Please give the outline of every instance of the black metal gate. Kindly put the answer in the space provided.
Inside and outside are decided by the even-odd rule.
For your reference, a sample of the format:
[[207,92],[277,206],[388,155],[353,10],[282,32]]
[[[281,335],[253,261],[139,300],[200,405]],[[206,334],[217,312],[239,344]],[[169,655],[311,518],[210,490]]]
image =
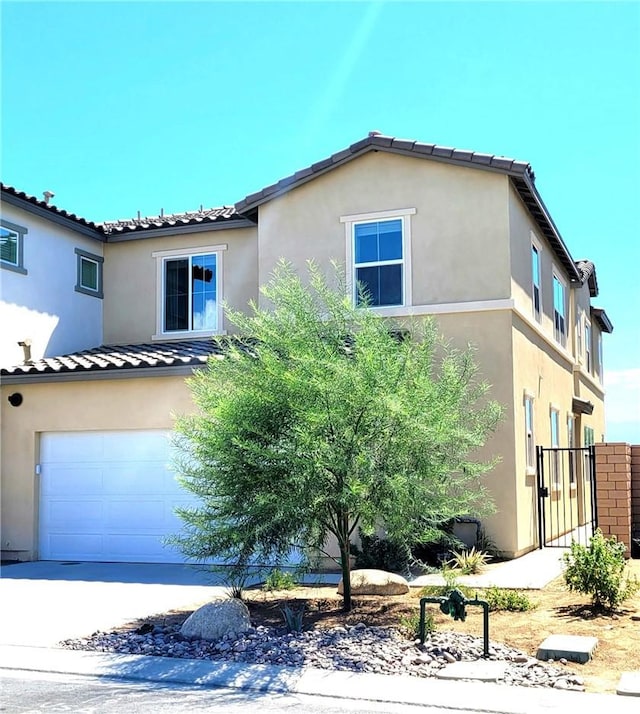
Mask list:
[[596,482],[595,463],[595,446],[576,448],[545,447],[537,446],[538,511],[539,547],[567,547],[574,541],[587,545],[597,526]]

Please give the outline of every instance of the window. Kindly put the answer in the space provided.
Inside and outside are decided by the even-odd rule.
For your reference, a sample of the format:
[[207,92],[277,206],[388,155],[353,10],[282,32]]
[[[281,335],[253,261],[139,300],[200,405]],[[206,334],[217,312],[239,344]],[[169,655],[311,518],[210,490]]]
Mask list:
[[603,350],[602,335],[599,331],[597,334],[597,348],[598,370],[598,375],[601,382],[603,381]]
[[24,236],[28,232],[27,228],[19,226],[3,219],[0,223],[0,267],[22,274],[28,273],[24,267]]
[[373,307],[403,304],[403,241],[402,218],[388,220],[354,224],[354,270],[355,300],[358,305],[364,300]]
[[551,480],[552,486],[555,490],[559,490],[561,486],[559,460],[560,451],[556,451],[559,447],[559,411],[555,408],[551,406],[550,414],[551,447],[555,449],[551,454],[550,467],[551,465]]
[[576,324],[576,332],[577,352],[577,356],[580,363],[584,363],[584,351],[583,328],[583,322],[584,318],[582,309],[578,309],[578,312]]
[[566,342],[566,289],[564,284],[554,273],[553,278],[554,314],[554,331],[555,339],[564,346]]
[[592,330],[590,322],[586,320],[585,325],[585,367],[587,372],[591,373],[592,369]]
[[157,324],[154,339],[165,339],[169,337],[189,337],[196,333],[201,336],[221,332],[222,320],[222,251],[226,250],[226,244],[198,249],[188,253],[183,250],[158,251],[151,255],[157,260],[157,279],[158,283],[157,306]]
[[536,467],[535,442],[534,437],[534,422],[533,397],[525,393],[524,401],[525,417],[525,434],[526,440],[525,444],[526,462],[526,472],[530,475],[535,473]]
[[164,260],[165,307],[164,314],[164,332],[187,331],[215,331],[218,325],[217,316],[217,263],[215,254],[206,254]]
[[104,259],[100,256],[76,248],[75,253],[77,257],[77,277],[75,289],[77,292],[96,297],[102,298],[103,294],[102,279],[103,281],[102,271]]
[[540,276],[541,272],[540,265],[540,252],[538,247],[533,242],[531,246],[532,268],[532,298],[534,315],[538,323],[541,319],[541,291],[540,287],[541,283]]
[[340,217],[340,221],[346,224],[347,243],[346,248],[347,265],[351,266],[348,272],[348,288],[355,304],[362,304],[366,301],[370,307],[379,308],[411,305],[410,246],[410,216],[416,213],[415,209],[410,208]]
[[567,419],[567,444],[569,448],[568,457],[570,488],[576,488],[576,473],[575,454],[571,449],[575,449],[575,418],[573,414],[568,414]]
[[[594,431],[592,427],[584,426],[584,447],[592,446],[595,442],[594,441]],[[587,451],[585,453],[584,476],[585,480],[589,480],[591,477],[591,454]]]

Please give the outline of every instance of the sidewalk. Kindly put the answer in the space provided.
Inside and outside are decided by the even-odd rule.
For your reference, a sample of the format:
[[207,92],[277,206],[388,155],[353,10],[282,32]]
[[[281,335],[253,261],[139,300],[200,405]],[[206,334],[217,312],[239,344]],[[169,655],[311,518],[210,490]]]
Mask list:
[[165,658],[13,646],[0,646],[0,669],[75,675],[161,683],[313,695],[347,699],[422,706],[426,709],[432,708],[486,712],[501,714],[532,714],[542,712],[606,711],[615,709],[616,714],[638,714],[638,698],[632,697],[516,687],[502,685],[461,681],[447,681],[406,676],[394,676],[311,669]]

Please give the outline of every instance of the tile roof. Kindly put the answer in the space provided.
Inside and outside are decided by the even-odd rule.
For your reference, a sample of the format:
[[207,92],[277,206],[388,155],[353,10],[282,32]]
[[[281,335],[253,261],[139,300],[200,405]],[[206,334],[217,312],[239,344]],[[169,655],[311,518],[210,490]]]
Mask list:
[[4,183],[0,183],[0,189],[6,196],[16,198],[23,202],[30,204],[41,212],[45,211],[52,217],[59,217],[65,219],[85,228],[88,228],[96,231],[96,233],[101,232],[99,226],[95,223],[77,215],[69,212],[43,200],[37,198]]
[[535,175],[529,163],[501,156],[419,142],[383,135],[378,132],[370,132],[367,137],[338,152],[246,197],[235,204],[237,212],[257,223],[257,207],[365,153],[372,151],[383,151],[497,172],[508,175],[522,200],[566,270],[572,283],[581,283],[580,274],[563,240],[535,186]]
[[591,297],[596,297],[598,294],[598,287],[594,262],[584,259],[580,260],[576,261],[575,265],[581,275],[582,283],[588,282]]
[[371,132],[367,137],[321,161],[315,163],[255,193],[249,195],[234,205],[239,214],[249,212],[260,204],[297,186],[368,151],[386,150],[390,152],[424,157],[456,164],[469,165],[519,176],[527,175],[533,181],[535,176],[529,163],[501,156],[447,147],[383,135],[377,132]]
[[67,355],[40,359],[29,364],[24,364],[0,369],[0,376],[11,377],[45,375],[58,375],[68,373],[107,372],[111,375],[115,372],[122,372],[133,369],[148,369],[176,367],[193,367],[205,365],[208,357],[213,354],[223,354],[224,343],[209,338],[202,339],[127,345],[102,346]]
[[116,220],[102,222],[99,226],[106,235],[120,234],[151,229],[177,227],[227,221],[240,218],[237,213],[235,207],[231,206],[215,207],[206,209],[201,206],[199,210],[168,214],[163,213],[157,216],[150,216]]
[[591,313],[594,319],[602,331],[608,333],[613,333],[613,325],[611,321],[603,308],[593,307],[591,309]]

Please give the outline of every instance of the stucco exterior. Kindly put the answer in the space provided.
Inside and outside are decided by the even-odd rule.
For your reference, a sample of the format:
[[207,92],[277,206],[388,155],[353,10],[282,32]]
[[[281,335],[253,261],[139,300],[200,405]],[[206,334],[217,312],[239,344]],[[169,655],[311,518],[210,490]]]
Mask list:
[[103,243],[2,201],[2,219],[25,228],[24,247],[24,273],[14,272],[4,268],[0,268],[0,323],[2,327],[2,339],[0,343],[0,366],[10,366],[23,360],[23,351],[17,342],[31,340],[31,355],[34,360],[84,349],[100,344],[103,331],[103,299],[75,291],[77,280],[77,249],[103,257]]
[[[155,253],[174,250],[183,251],[185,255],[194,250],[221,247],[223,273],[222,282],[224,299],[234,310],[244,310],[250,300],[258,300],[258,266],[256,228],[236,228],[160,237],[146,237],[139,239],[105,244],[105,258],[110,268],[105,279],[105,309],[104,342],[108,344],[125,344],[151,341],[157,331],[158,315],[158,295],[160,288]],[[231,327],[224,317],[221,332],[230,331]]]
[[[333,261],[344,267],[347,286],[353,281],[353,224],[401,216],[403,236],[403,300],[374,310],[407,325],[413,315],[432,315],[443,337],[457,347],[475,346],[481,378],[492,385],[490,396],[504,406],[504,418],[478,457],[499,462],[486,479],[497,510],[484,521],[487,532],[505,556],[515,557],[539,545],[538,485],[526,429],[525,398],[532,406],[532,429],[536,445],[551,446],[551,410],[558,412],[558,446],[569,446],[568,418],[572,419],[575,446],[605,438],[604,401],[598,345],[611,324],[591,306],[598,289],[593,265],[582,275],[537,197],[529,165],[499,157],[441,150],[423,144],[416,154],[407,142],[371,137],[238,203],[239,212],[206,226],[200,211],[168,223],[160,217],[142,225],[139,218],[119,233],[104,231],[103,241],[32,215],[24,248],[42,246],[42,267],[14,277],[0,270],[0,279],[10,279],[14,305],[1,307],[19,331],[3,333],[1,349],[15,361],[15,342],[26,337],[26,326],[37,335],[35,357],[102,345],[134,345],[174,339],[171,334],[158,334],[162,308],[160,259],[164,256],[216,251],[222,266],[219,298],[238,311],[259,298],[259,286],[268,281],[278,261],[285,258],[304,276],[309,259],[329,273]],[[105,368],[98,374],[52,374],[14,374],[2,388],[2,551],[6,557],[37,558],[39,441],[41,433],[95,430],[171,429],[174,415],[194,408],[184,381],[188,369],[159,373],[158,365],[149,363],[125,375]],[[62,301],[43,292],[26,291],[27,279],[64,285],[75,280],[75,260],[62,262],[62,257],[87,247],[104,258],[104,300],[77,294]],[[557,336],[553,275],[565,285],[564,336]],[[539,255],[539,313],[533,297],[532,245]],[[223,315],[217,333],[233,333],[233,327]],[[7,398],[18,391],[23,403],[12,407]],[[591,487],[585,483],[563,485],[568,491]],[[20,223],[19,209],[10,206],[11,220]],[[574,509],[571,492],[563,508]],[[175,339],[205,336],[180,334]],[[586,349],[587,327],[592,339]]]
[[19,390],[24,399],[20,407],[12,407],[6,398],[17,389],[13,385],[2,385],[1,392],[2,451],[1,455],[2,491],[1,517],[2,527],[2,551],[4,557],[26,560],[37,559],[39,482],[37,471],[40,437],[43,432],[88,431],[140,429],[173,429],[174,415],[191,412],[194,406],[183,375],[173,377],[96,380],[40,383],[20,385]]

